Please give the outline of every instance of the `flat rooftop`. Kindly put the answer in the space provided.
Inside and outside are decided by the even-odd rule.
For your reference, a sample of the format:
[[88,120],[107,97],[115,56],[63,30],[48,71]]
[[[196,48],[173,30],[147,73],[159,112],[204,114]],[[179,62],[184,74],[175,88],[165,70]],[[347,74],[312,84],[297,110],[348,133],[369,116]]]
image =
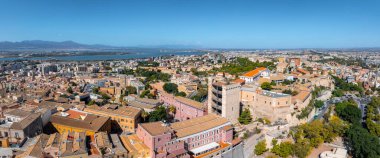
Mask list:
[[291,95],[288,94],[280,93],[264,90],[263,89],[261,94],[267,96],[274,98],[287,97]]

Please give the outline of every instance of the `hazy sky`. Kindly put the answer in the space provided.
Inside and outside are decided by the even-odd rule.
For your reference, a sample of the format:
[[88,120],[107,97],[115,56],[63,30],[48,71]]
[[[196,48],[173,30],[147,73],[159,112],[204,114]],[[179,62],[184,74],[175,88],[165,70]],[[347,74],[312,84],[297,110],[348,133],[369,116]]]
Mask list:
[[246,0],[153,0],[149,1],[141,0],[130,1],[100,0],[0,0],[0,41],[44,40],[59,41],[70,40],[87,44],[103,44],[120,46],[159,45],[199,45],[204,47],[235,48],[267,48],[354,47],[380,47],[380,0]]

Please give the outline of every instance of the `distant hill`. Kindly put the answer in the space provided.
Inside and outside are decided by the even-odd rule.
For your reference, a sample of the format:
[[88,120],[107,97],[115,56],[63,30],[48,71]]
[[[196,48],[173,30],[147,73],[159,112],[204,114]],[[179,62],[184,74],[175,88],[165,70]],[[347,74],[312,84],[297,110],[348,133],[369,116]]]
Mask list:
[[117,48],[119,47],[115,47],[103,45],[92,45],[82,44],[71,41],[55,42],[51,41],[33,40],[25,40],[27,41],[15,42],[7,42],[9,41],[0,42],[0,50],[42,50],[40,49],[49,50],[72,50],[77,49],[84,50],[89,49],[87,50],[98,49],[106,49]]
[[104,45],[97,44],[93,45],[83,44],[77,43],[73,41],[54,42],[54,41],[32,40],[24,40],[26,41],[16,42],[12,42],[6,41],[0,42],[0,51],[66,51],[64,50],[71,51],[85,51],[114,50],[112,51],[119,50],[128,50],[132,51],[133,50],[156,49],[194,49],[201,48],[200,46],[194,45],[158,45],[154,46],[148,45],[141,45],[133,47],[120,47]]

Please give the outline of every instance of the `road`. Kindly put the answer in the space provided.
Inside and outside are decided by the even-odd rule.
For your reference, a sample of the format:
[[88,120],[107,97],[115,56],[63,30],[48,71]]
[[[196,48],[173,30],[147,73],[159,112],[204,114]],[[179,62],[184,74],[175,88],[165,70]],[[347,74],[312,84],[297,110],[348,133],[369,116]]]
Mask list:
[[252,158],[254,155],[253,150],[254,152],[254,148],[258,142],[257,139],[263,134],[255,134],[253,135],[244,141],[244,158]]
[[325,101],[323,107],[322,106],[322,111],[319,112],[317,116],[314,120],[317,120],[322,118],[325,113],[326,113],[329,108],[331,104],[331,102],[332,101],[329,100]]
[[349,100],[347,99],[351,98],[357,103],[358,107],[361,111],[362,115],[362,122],[365,121],[365,112],[366,104],[368,104],[370,100],[368,97],[362,97],[360,98],[353,95],[347,95],[349,96],[345,96],[338,98],[336,98],[334,102],[332,99],[328,99],[328,100],[324,102],[324,108],[319,113],[315,119],[321,119],[328,109],[331,104],[333,104],[344,101],[345,100]]

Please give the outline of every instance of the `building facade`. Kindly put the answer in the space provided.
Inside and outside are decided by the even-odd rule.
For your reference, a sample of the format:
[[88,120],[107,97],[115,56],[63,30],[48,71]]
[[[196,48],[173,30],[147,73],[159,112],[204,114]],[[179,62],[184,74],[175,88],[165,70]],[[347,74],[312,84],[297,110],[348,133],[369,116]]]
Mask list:
[[122,107],[106,105],[101,107],[94,105],[85,108],[84,111],[93,114],[97,115],[111,118],[113,127],[119,126],[122,131],[134,133],[138,123],[140,122],[141,118],[140,119],[141,114],[141,110],[140,109],[128,106],[124,106]]
[[209,78],[208,85],[208,112],[216,114],[226,118],[231,122],[234,124],[238,122],[238,118],[240,114],[241,107],[240,104],[241,92],[240,94],[241,89],[241,85],[237,83],[229,83],[216,81],[211,78]]
[[233,144],[233,131],[232,124],[227,119],[214,114],[208,114],[208,115],[180,122],[170,124],[158,122],[139,124],[136,134],[150,150],[150,157],[161,158],[173,156],[180,157],[193,157],[201,155],[207,155],[212,153],[221,148],[224,148]]

